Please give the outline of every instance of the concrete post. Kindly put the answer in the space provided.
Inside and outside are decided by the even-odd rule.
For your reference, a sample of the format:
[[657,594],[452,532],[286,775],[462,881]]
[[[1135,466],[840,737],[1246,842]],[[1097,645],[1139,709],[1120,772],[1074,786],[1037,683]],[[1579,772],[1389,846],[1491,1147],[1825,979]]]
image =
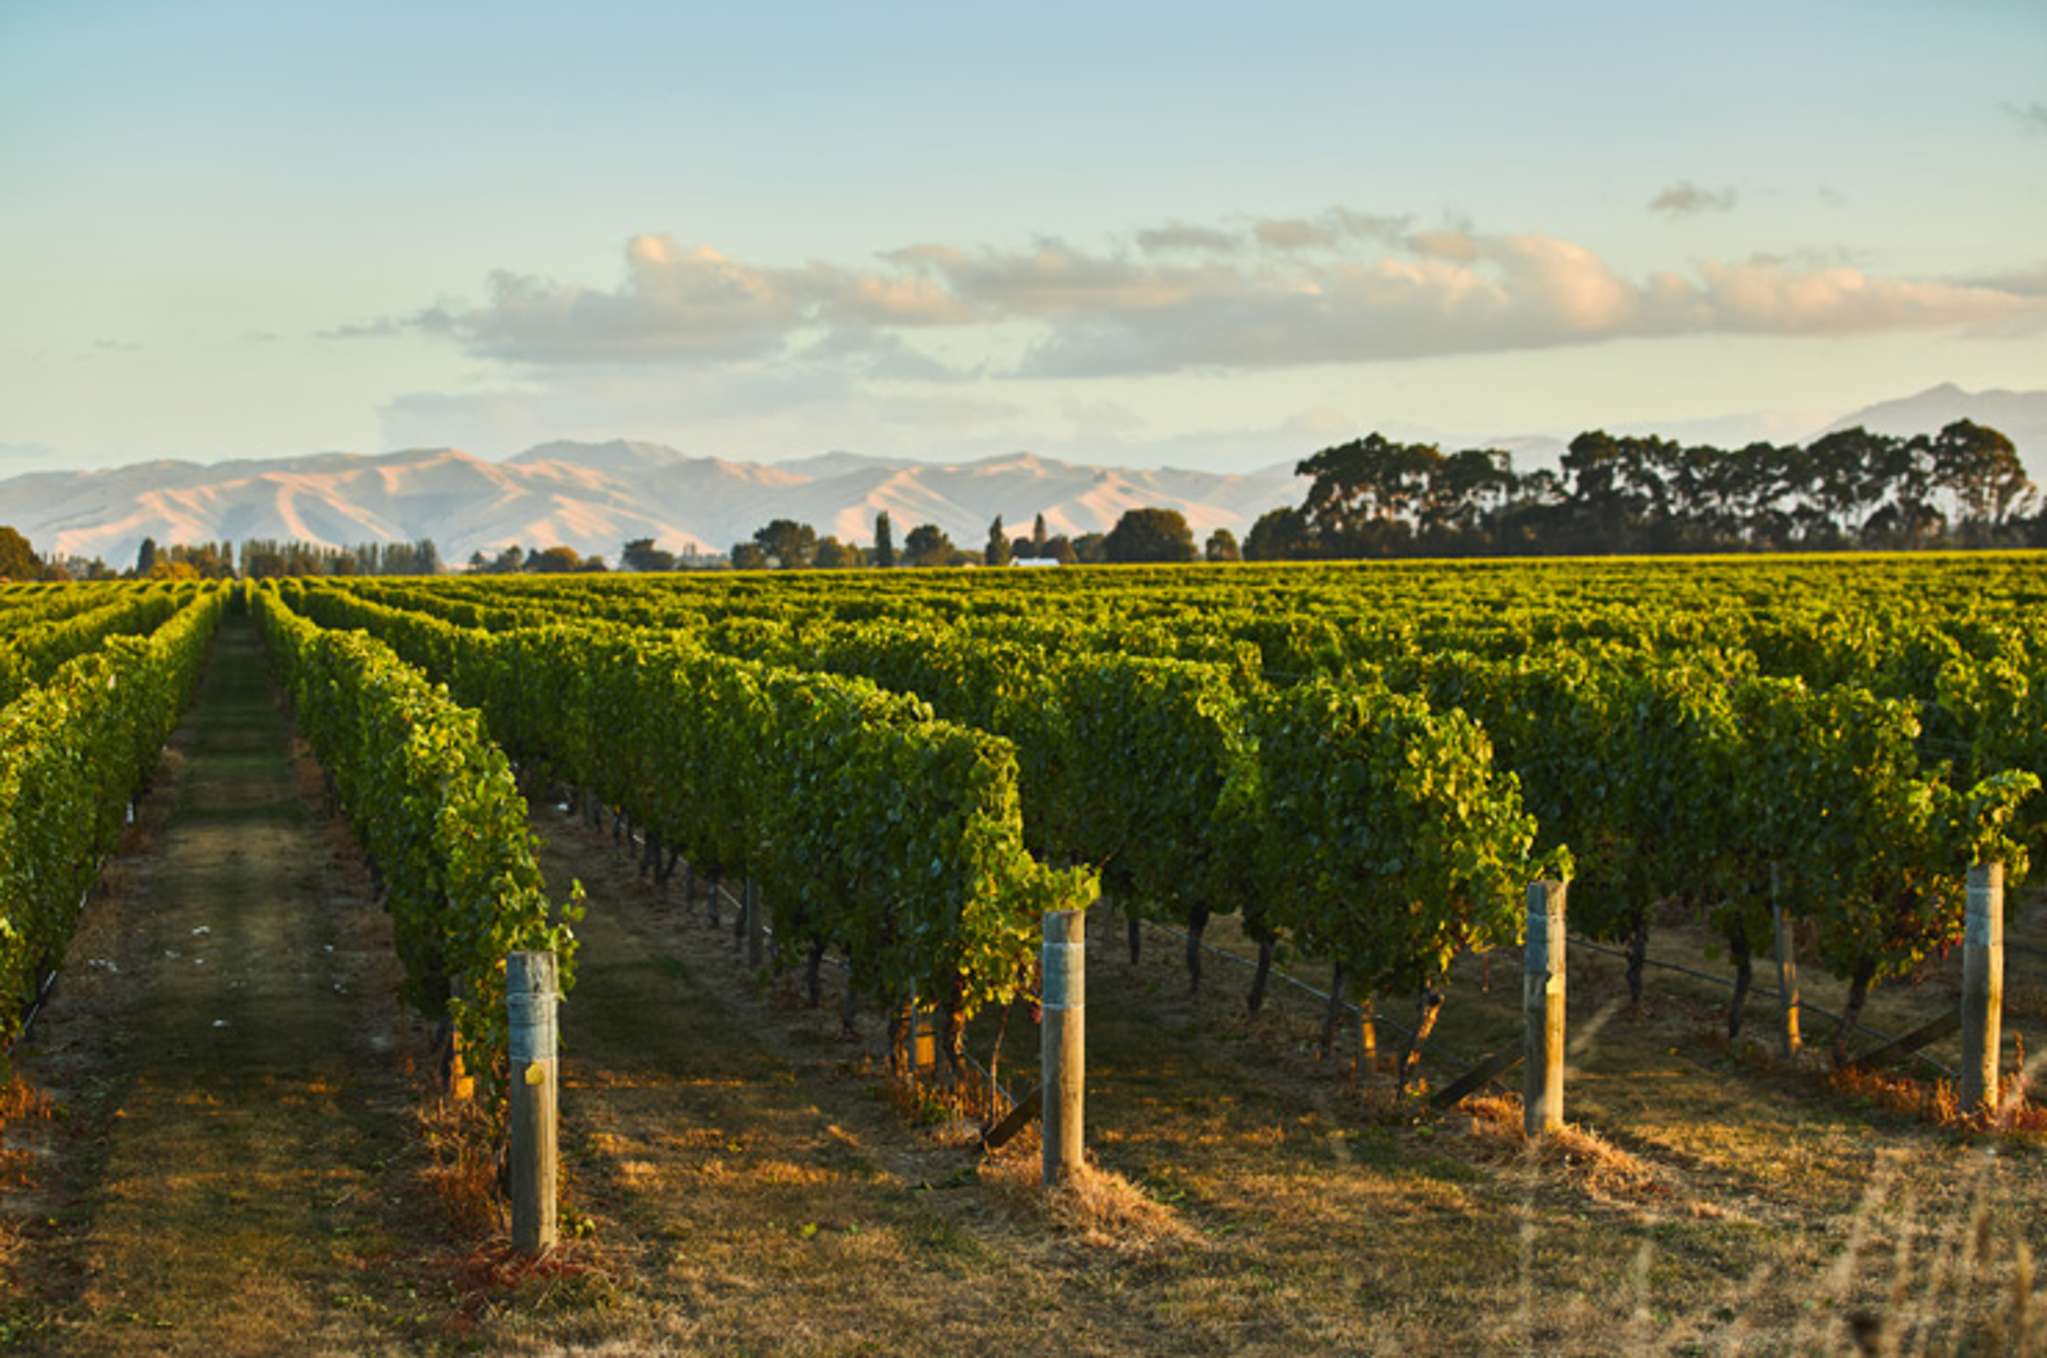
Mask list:
[[553,952],[515,952],[508,955],[506,975],[509,1024],[510,1142],[513,1247],[531,1257],[546,1253],[557,1241],[558,1118],[557,961]]
[[1996,1110],[2001,1096],[2001,1027],[2004,932],[2004,867],[2001,862],[1974,866],[1968,872],[1961,1009],[1963,1058],[1960,1070],[1960,1102],[1963,1113]]
[[1564,1064],[1566,1027],[1566,885],[1559,882],[1535,882],[1528,885],[1524,961],[1524,1127],[1530,1138],[1562,1129],[1564,1119]]
[[1041,1063],[1043,1086],[1043,1184],[1052,1187],[1078,1172],[1083,1162],[1085,1051],[1085,910],[1048,912],[1043,916]]

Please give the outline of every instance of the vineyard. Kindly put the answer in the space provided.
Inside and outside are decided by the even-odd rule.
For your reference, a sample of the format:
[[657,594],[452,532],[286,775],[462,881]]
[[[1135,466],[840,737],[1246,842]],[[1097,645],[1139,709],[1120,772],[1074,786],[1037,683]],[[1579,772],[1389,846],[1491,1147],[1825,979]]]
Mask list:
[[[2047,563],[2034,554],[1986,554],[970,571],[891,571],[0,586],[0,1034],[28,1081],[130,1090],[72,1116],[108,1143],[151,1081],[106,1025],[179,1018],[188,980],[119,1001],[119,977],[213,937],[207,922],[120,956],[110,940],[166,909],[109,885],[208,830],[198,730],[227,691],[270,704],[271,799],[306,803],[292,858],[329,822],[370,912],[339,915],[366,971],[326,983],[382,1045],[294,1048],[289,1066],[333,1061],[317,1105],[371,1064],[416,1063],[421,1123],[383,1114],[344,1193],[306,1229],[375,1237],[376,1249],[318,1255],[370,1298],[322,1342],[420,1347],[597,1342],[846,1350],[984,1346],[1005,1336],[1097,1349],[1612,1348],[1621,1324],[1643,1348],[1832,1351],[1875,1328],[1889,1351],[1947,1351],[1971,1334],[2022,1344],[2046,1183],[2026,1045],[2047,1015],[2047,927],[2025,874],[2047,845]],[[69,1257],[60,1213],[0,1241],[0,1269],[30,1280],[0,1311],[0,1335],[33,1346],[114,1334],[112,1314],[34,1256]],[[422,1238],[477,1249],[506,1226],[549,1265],[503,1263],[489,1286],[416,1261]],[[34,1202],[38,1153],[88,1203],[98,1163],[54,1133],[5,1164]],[[531,956],[558,970],[560,1060],[551,1016],[524,989]],[[484,1214],[418,1214],[423,1184],[456,1203],[464,1166]],[[530,1234],[529,1152],[545,1156],[541,1249]],[[121,1256],[87,1224],[76,1268]],[[244,1088],[224,1054],[206,1098]],[[271,915],[312,890],[282,875]],[[155,787],[166,740],[186,772]]]

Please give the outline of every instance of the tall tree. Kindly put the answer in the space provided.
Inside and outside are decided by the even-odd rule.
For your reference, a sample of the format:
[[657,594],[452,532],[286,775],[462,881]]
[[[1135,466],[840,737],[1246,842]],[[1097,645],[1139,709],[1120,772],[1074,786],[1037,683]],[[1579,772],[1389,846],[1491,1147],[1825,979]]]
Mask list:
[[1205,557],[1210,562],[1236,562],[1243,558],[1235,535],[1227,528],[1219,527],[1212,532],[1205,545]]
[[1175,510],[1159,508],[1140,508],[1125,511],[1103,542],[1106,560],[1117,563],[1153,563],[1194,561],[1198,555],[1191,530],[1182,514]]
[[1044,514],[1040,512],[1035,516],[1032,534],[1032,541],[1037,550],[1036,555],[1043,555],[1043,549],[1048,541],[1047,527]]
[[935,525],[927,523],[914,527],[906,537],[904,545],[904,564],[913,567],[950,565],[956,551],[947,534]]
[[145,537],[140,545],[136,566],[137,576],[147,576],[157,559],[158,547],[153,537]]
[[1400,550],[1413,538],[1412,515],[1427,493],[1433,471],[1444,459],[1435,445],[1396,443],[1374,432],[1364,439],[1324,449],[1296,466],[1297,475],[1313,477],[1303,509],[1306,528],[1334,552],[1344,555],[1376,554]]
[[1314,554],[1315,542],[1304,512],[1299,508],[1277,507],[1260,516],[1254,523],[1244,542],[1242,550],[1245,559],[1253,561],[1272,561],[1298,559]]
[[2014,510],[2032,496],[2035,490],[2011,440],[2000,432],[1964,419],[1949,424],[1930,440],[1924,440],[1932,484],[1952,495],[1963,519],[1992,526],[2003,526]]
[[563,544],[544,549],[528,558],[525,566],[528,571],[542,573],[563,573],[574,572],[583,566],[582,556],[573,548]]
[[1002,517],[997,514],[990,526],[988,539],[984,554],[984,564],[993,567],[1006,566],[1010,563],[1012,550],[1011,545],[1005,533]]
[[877,514],[875,529],[874,563],[876,567],[887,568],[897,565],[890,517],[886,511]]
[[862,563],[858,548],[841,542],[836,536],[826,536],[818,542],[813,558],[813,565],[820,569],[839,569],[857,567]]
[[811,526],[788,519],[775,519],[755,532],[754,539],[765,554],[777,561],[783,569],[796,569],[809,565],[816,548],[817,535]]
[[638,572],[657,572],[670,571],[675,568],[676,560],[672,553],[657,548],[652,537],[629,540],[624,544],[620,557],[621,568]]
[[10,526],[0,525],[0,577],[18,581],[36,579],[40,571],[41,565],[29,542],[20,532]]

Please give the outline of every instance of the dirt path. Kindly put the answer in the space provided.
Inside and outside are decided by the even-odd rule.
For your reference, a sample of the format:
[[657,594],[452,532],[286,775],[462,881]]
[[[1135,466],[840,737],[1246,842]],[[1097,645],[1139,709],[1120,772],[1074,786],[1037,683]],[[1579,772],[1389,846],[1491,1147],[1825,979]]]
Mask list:
[[55,1093],[62,1116],[11,1130],[15,1142],[45,1163],[34,1189],[5,1205],[29,1226],[18,1256],[26,1275],[0,1306],[6,1337],[29,1348],[92,1353],[372,1352],[403,1347],[411,1298],[382,1262],[440,1234],[411,1202],[413,1097],[403,1069],[388,923],[368,894],[350,842],[324,813],[309,766],[294,763],[287,719],[274,704],[254,628],[231,619],[136,829],[109,871],[70,952],[61,989],[21,1053],[25,1077]]

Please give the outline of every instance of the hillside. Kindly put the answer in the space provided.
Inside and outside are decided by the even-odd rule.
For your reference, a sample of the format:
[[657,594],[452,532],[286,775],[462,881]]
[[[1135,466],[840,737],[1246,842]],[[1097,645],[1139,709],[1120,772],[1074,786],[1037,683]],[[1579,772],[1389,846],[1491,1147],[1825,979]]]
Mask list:
[[531,550],[560,544],[615,559],[623,541],[650,536],[668,550],[722,551],[774,517],[793,518],[850,541],[870,541],[876,513],[889,512],[900,536],[916,523],[935,522],[962,544],[979,545],[996,514],[1021,533],[1042,512],[1054,534],[1107,530],[1127,507],[1164,506],[1181,510],[1199,535],[1223,526],[1242,534],[1261,512],[1300,497],[1289,464],[1244,475],[1081,466],[1022,453],[965,463],[929,464],[837,453],[777,465],[689,457],[660,444],[548,442],[497,464],[451,448],[410,450],[375,456],[342,453],[214,464],[156,461],[103,471],[35,473],[0,482],[5,517],[44,550],[127,563],[147,536],[163,543],[291,537],[335,544],[432,538],[451,563],[517,543]]

